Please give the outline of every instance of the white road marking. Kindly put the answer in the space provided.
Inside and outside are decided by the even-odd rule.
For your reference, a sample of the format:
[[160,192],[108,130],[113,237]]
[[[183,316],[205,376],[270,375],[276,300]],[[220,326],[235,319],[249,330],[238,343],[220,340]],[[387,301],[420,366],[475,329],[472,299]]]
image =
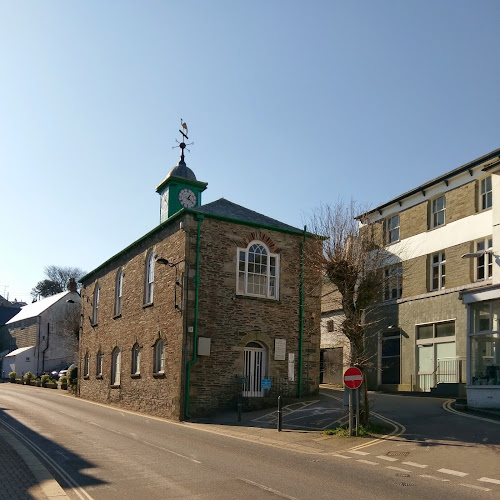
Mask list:
[[334,454],[331,456],[338,457],[347,459],[351,459],[353,457],[343,455],[341,454]]
[[350,453],[361,455],[365,456],[370,454],[369,452],[365,452],[354,450],[346,450]]
[[266,486],[244,478],[237,478],[240,480],[246,483],[257,487],[263,490],[276,494],[276,495],[289,500],[299,500],[295,497],[289,496],[279,491]]
[[164,451],[178,457],[183,458],[195,463],[200,464],[201,464],[201,462],[192,458],[178,453],[163,447],[154,444],[150,442],[144,441],[142,441],[143,443],[153,447],[160,450]]
[[460,486],[462,486],[466,487],[480,490],[485,491],[491,491],[491,488],[489,488],[473,485],[462,483],[461,482]]
[[420,477],[436,480],[444,482],[448,482],[450,481],[449,479],[441,478],[435,476],[422,474]]
[[483,477],[477,480],[479,480],[479,481],[491,483],[495,484],[499,484],[500,486],[500,480],[488,478],[489,477]]
[[388,461],[393,462],[398,461],[398,459],[391,457],[379,455],[379,456],[375,457],[377,458]]
[[362,463],[372,465],[379,465],[379,463],[366,460],[361,459],[357,459],[356,461]]
[[387,469],[393,470],[401,472],[408,472],[406,473],[412,472],[409,470],[397,467],[391,466],[386,466]]
[[462,472],[443,468],[436,471],[439,472],[452,475],[463,477],[468,475],[468,473],[466,473]]
[[406,462],[402,462],[402,464],[403,464],[415,467],[422,468],[427,468],[428,466],[429,465],[420,464],[408,461]]

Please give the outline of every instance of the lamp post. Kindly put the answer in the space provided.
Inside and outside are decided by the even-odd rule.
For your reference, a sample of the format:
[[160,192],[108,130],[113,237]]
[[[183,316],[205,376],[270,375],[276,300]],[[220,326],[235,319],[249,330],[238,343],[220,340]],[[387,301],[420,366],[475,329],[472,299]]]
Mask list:
[[168,267],[175,268],[175,274],[174,297],[174,308],[182,314],[182,309],[177,303],[177,286],[182,288],[182,284],[178,281],[178,265],[184,262],[186,262],[185,259],[180,260],[176,262],[172,262],[164,258],[160,257],[156,259],[157,263],[168,266]]

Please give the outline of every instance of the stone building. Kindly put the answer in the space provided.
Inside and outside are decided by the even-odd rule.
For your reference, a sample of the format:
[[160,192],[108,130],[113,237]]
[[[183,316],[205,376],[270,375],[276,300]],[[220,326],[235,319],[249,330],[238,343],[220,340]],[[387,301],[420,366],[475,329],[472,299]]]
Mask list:
[[160,199],[160,224],[116,255],[82,278],[82,331],[80,336],[79,389],[81,397],[173,419],[180,419],[207,414],[222,408],[235,407],[238,401],[248,406],[259,405],[280,394],[293,397],[317,392],[319,381],[320,280],[311,267],[304,263],[304,256],[318,241],[303,231],[223,199],[202,206],[201,195],[208,185],[199,181],[185,163],[183,141],[180,161],[157,188]]
[[370,386],[388,390],[429,391],[444,394],[463,394],[467,390],[468,403],[472,406],[500,406],[500,270],[498,252],[500,237],[500,205],[497,200],[500,189],[500,150],[497,149],[409,191],[377,207],[359,218],[365,223],[363,230],[375,228],[380,243],[392,260],[383,271],[386,279],[382,300],[377,310],[378,345],[371,346],[378,354],[376,368],[370,375]]

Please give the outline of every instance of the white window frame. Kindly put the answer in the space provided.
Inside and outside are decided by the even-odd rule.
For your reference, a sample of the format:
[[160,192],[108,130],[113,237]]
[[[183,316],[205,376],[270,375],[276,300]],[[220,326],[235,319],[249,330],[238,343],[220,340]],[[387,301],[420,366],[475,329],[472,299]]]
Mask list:
[[[475,281],[483,281],[488,279],[492,277],[493,273],[493,240],[492,235],[481,240],[475,241],[475,252],[485,251],[484,255],[475,258]],[[481,267],[483,270],[483,276],[479,278]]]
[[[430,255],[430,290],[435,291],[440,290],[445,288],[446,264],[446,258],[445,251],[440,251]],[[434,282],[435,272],[438,280],[438,286],[434,288]],[[438,256],[437,262],[434,262],[434,257]]]
[[153,372],[156,374],[165,374],[165,344],[163,339],[158,339],[154,346],[154,361]]
[[84,377],[88,377],[89,376],[90,360],[90,355],[88,352],[85,354],[84,361]]
[[383,300],[386,301],[391,300],[395,300],[401,298],[402,294],[402,266],[398,265],[389,267],[384,270],[384,295]]
[[492,207],[492,199],[493,201],[492,192],[492,175],[484,178],[480,180],[480,209],[481,211],[489,209]]
[[389,244],[399,241],[400,237],[400,218],[399,214],[393,216],[386,219],[386,233],[387,239],[386,243]]
[[120,386],[121,362],[121,352],[119,348],[115,347],[112,352],[111,375],[111,386]]
[[153,303],[154,291],[154,276],[155,256],[153,248],[147,255],[146,261],[145,272],[145,286],[144,303],[147,304]]
[[[434,228],[442,226],[446,224],[446,195],[441,195],[431,201],[431,227]],[[437,202],[443,198],[443,205],[440,209]],[[440,216],[442,213],[442,222],[439,221]]]
[[100,291],[100,287],[98,283],[97,282],[94,289],[93,302],[92,323],[97,326],[98,320],[98,313],[99,303]]
[[131,371],[132,376],[133,375],[139,375],[140,373],[140,359],[141,355],[140,348],[139,344],[135,343],[132,349]]
[[119,269],[116,276],[115,287],[115,315],[117,316],[121,314],[122,308],[122,303],[123,281],[123,269]]
[[[236,295],[258,297],[279,300],[280,254],[271,253],[266,244],[259,240],[252,240],[246,248],[237,247],[236,284]],[[259,246],[265,251],[266,259],[266,264],[253,264],[259,266],[265,266],[265,272],[254,272],[248,268],[253,266],[249,255],[259,255],[249,250],[255,249]],[[261,276],[264,278],[263,293],[259,293],[249,292],[249,276]],[[271,265],[272,260],[275,266]]]
[[103,354],[101,350],[99,350],[96,357],[96,376],[102,376],[103,364]]

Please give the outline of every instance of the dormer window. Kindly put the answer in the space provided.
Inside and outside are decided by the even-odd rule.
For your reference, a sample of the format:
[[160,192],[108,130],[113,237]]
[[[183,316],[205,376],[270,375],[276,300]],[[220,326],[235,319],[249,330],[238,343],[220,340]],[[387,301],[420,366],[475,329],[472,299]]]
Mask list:
[[387,244],[399,241],[399,236],[400,222],[399,215],[395,215],[387,219]]
[[238,248],[237,289],[236,294],[241,295],[269,298],[277,300],[279,297],[279,255],[271,253],[266,245],[259,241],[252,241],[246,249]]

